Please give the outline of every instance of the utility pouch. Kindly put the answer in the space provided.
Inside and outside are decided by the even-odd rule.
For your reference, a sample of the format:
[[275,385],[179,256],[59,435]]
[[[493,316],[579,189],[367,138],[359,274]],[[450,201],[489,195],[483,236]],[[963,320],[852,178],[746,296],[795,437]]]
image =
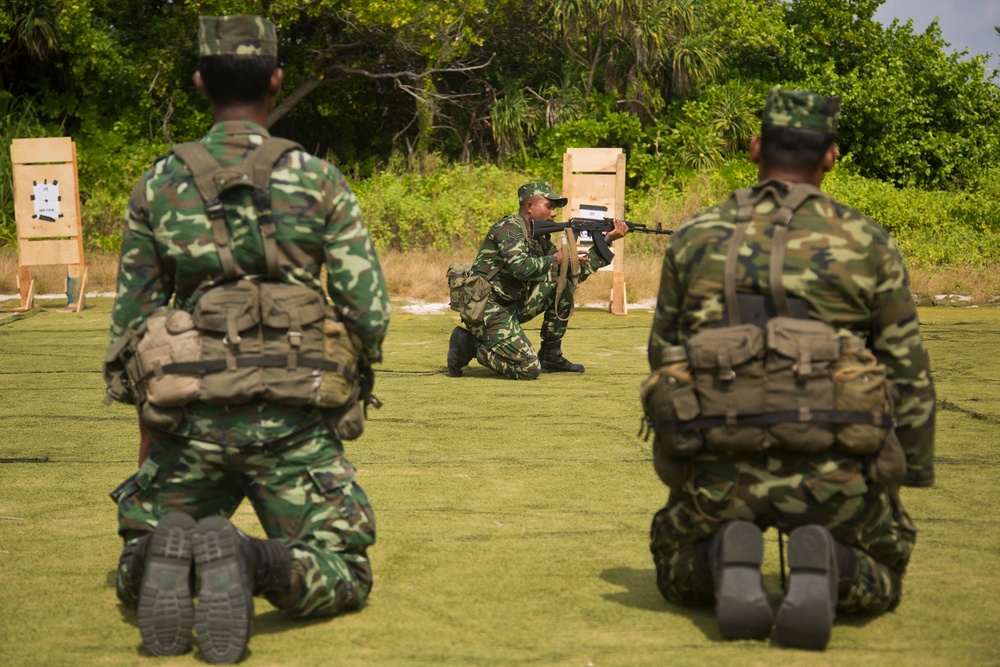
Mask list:
[[121,401],[134,404],[139,399],[135,394],[135,382],[141,375],[138,370],[134,344],[135,340],[135,331],[127,330],[124,335],[107,347],[103,367],[103,376],[106,383],[107,390],[104,402],[108,405],[113,401]]
[[487,278],[476,273],[470,264],[460,263],[452,263],[447,271],[450,299],[449,305],[451,309],[459,313],[463,320],[472,324],[480,324],[483,320],[487,303],[492,291],[492,286]]
[[198,302],[193,313],[193,320],[203,337],[203,359],[207,362],[221,362],[226,370],[206,374],[202,379],[201,401],[216,405],[235,405],[245,403],[258,397],[263,391],[261,367],[255,365],[237,366],[237,356],[261,356],[263,347],[259,331],[260,317],[260,291],[257,284],[243,279],[223,283],[207,291]]
[[685,427],[685,423],[700,416],[700,409],[689,367],[687,361],[679,361],[661,367],[649,375],[643,382],[640,389],[640,397],[647,424],[654,431],[653,445],[655,466],[658,451],[666,457],[690,457],[702,452],[705,447],[701,431]]
[[323,325],[324,341],[323,339],[324,359],[337,364],[344,371],[340,372],[324,372],[320,381],[316,404],[322,408],[338,408],[350,402],[352,397],[357,400],[356,392],[358,359],[362,349],[361,341],[355,336],[349,333],[342,322],[327,318]]
[[834,409],[834,383],[831,377],[831,367],[840,355],[840,340],[836,332],[822,321],[778,316],[767,321],[766,335],[768,351],[765,366],[767,389],[765,396],[765,412],[792,411],[792,418],[767,427],[769,439],[783,450],[807,452],[825,451],[834,444],[834,428],[827,422],[813,414],[816,410],[827,411]]
[[764,412],[766,387],[764,371],[764,334],[760,327],[748,323],[735,326],[702,330],[692,338],[689,345],[689,360],[694,376],[695,390],[699,398],[703,417],[722,417],[725,425],[706,428],[704,432],[705,444],[709,450],[748,454],[763,451],[767,446],[764,426],[737,426],[738,416],[758,415]]
[[323,295],[311,289],[290,283],[264,282],[259,284],[261,312],[261,333],[263,346],[261,364],[262,398],[270,402],[287,405],[305,405],[317,402],[322,380],[327,373],[308,363],[313,359],[318,360],[325,347],[324,322],[328,309]]
[[192,316],[187,311],[162,308],[149,317],[140,331],[141,336],[136,347],[136,353],[142,376],[148,378],[145,383],[146,398],[152,405],[164,408],[174,407],[186,404],[198,398],[201,390],[201,379],[196,372],[185,374],[175,373],[165,374],[163,367],[176,363],[199,362],[202,358],[202,339],[200,333],[196,330]]
[[838,410],[868,413],[872,414],[872,424],[841,424],[836,428],[836,447],[842,451],[854,454],[869,454],[878,451],[887,441],[892,425],[883,415],[893,414],[893,403],[890,395],[892,387],[887,378],[886,366],[878,363],[873,353],[857,339],[848,339],[840,358],[834,366],[833,375],[836,405]]

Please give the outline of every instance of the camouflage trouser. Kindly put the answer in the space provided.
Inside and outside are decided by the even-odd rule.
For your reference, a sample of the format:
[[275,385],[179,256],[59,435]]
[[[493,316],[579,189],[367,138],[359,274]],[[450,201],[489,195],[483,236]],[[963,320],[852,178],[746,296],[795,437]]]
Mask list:
[[130,577],[129,562],[136,540],[156,527],[160,517],[171,511],[181,511],[197,519],[212,515],[231,516],[245,497],[250,501],[268,537],[278,540],[290,549],[293,559],[291,587],[288,591],[267,596],[270,602],[296,617],[325,616],[362,606],[372,586],[372,573],[365,549],[375,542],[374,515],[362,488],[354,482],[355,471],[343,455],[341,444],[330,436],[328,429],[320,423],[271,447],[260,443],[235,447],[156,433],[152,450],[135,479],[126,485],[118,499],[119,533],[125,542],[118,570],[118,595],[124,604],[135,609],[140,581]]
[[690,606],[711,605],[714,600],[713,577],[707,560],[707,542],[727,520],[742,519],[786,532],[806,523],[826,525],[837,540],[851,547],[858,563],[848,590],[841,586],[837,609],[846,612],[880,612],[893,608],[900,598],[904,573],[915,543],[915,529],[907,513],[887,491],[869,488],[857,458],[831,453],[803,455],[786,454],[751,458],[702,455],[692,460],[683,486],[671,491],[666,506],[657,513],[652,521],[650,548],[656,565],[658,587],[665,598],[673,603]]
[[556,288],[556,282],[541,282],[534,285],[523,301],[505,305],[492,297],[486,307],[484,319],[481,324],[465,323],[466,329],[482,343],[476,358],[481,365],[512,379],[536,379],[541,369],[536,353],[520,325],[545,312],[541,330],[541,341],[551,343],[560,341],[565,334],[568,324],[568,316],[573,306],[573,293],[576,286],[568,280],[557,308],[554,307]]

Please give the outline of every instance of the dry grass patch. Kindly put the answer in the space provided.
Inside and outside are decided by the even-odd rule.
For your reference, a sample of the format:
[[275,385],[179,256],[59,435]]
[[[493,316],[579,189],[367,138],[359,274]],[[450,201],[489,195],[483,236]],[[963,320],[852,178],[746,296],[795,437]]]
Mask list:
[[[448,265],[454,262],[472,262],[476,248],[455,248],[450,250],[386,251],[379,256],[386,275],[390,294],[396,299],[438,303],[447,302],[448,296],[445,274]],[[908,267],[914,292],[926,297],[925,302],[932,302],[936,294],[955,294],[970,297],[972,303],[981,304],[994,303],[1000,300],[1000,268],[917,266]],[[630,304],[655,302],[662,260],[660,253],[626,251],[625,268],[627,299]],[[87,252],[84,259],[88,268],[87,292],[105,293],[114,291],[118,265],[118,255],[104,252]],[[600,271],[578,287],[577,300],[578,305],[605,305],[609,304],[612,285],[612,272]],[[32,267],[32,275],[36,281],[36,294],[64,293],[66,288],[66,271],[64,267]],[[17,255],[14,248],[4,247],[0,249],[0,294],[17,294]]]

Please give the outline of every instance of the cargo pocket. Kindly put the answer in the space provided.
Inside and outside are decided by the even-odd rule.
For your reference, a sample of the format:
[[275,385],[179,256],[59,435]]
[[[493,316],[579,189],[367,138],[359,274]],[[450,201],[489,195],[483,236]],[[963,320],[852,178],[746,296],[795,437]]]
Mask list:
[[853,499],[852,504],[858,504],[859,508],[864,501],[862,497],[868,490],[868,484],[862,471],[856,465],[845,468],[841,467],[823,474],[804,481],[803,485],[809,494],[819,503],[826,503],[839,494],[846,500]]
[[355,482],[355,471],[349,462],[341,456],[329,464],[310,468],[308,472],[312,487],[310,491],[312,507],[305,518],[304,531],[324,543],[333,551],[362,551],[375,541],[375,528],[374,515],[364,492]]

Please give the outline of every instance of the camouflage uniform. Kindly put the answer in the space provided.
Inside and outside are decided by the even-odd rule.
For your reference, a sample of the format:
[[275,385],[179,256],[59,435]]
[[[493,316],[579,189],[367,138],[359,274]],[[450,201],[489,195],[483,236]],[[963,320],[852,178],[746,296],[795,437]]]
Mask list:
[[[674,479],[667,504],[652,520],[651,541],[659,588],[668,601],[686,605],[709,604],[713,598],[713,581],[706,553],[706,543],[728,520],[741,519],[789,532],[796,526],[813,523],[827,526],[837,540],[852,547],[857,563],[849,590],[840,590],[839,610],[879,612],[898,604],[902,578],[914,544],[915,528],[899,502],[896,490],[875,487],[867,477],[865,459],[829,450],[814,455],[774,451],[756,457],[713,452],[673,461]],[[811,318],[826,322],[842,335],[855,334],[867,343],[900,391],[895,410],[898,436],[904,448],[907,466],[905,486],[928,486],[933,483],[934,389],[906,272],[894,242],[883,228],[862,214],[824,195],[810,197],[792,218],[788,228],[782,283],[789,296],[805,300]],[[728,242],[735,230],[736,204],[734,198],[683,221],[672,237],[665,255],[648,352],[651,370],[666,364],[670,346],[683,345],[698,331],[719,326],[724,314],[723,278]],[[736,287],[739,293],[767,293],[776,200],[768,194],[757,203],[737,260]],[[816,107],[828,99],[809,95],[786,107],[772,90],[763,122],[835,132],[836,108]],[[756,185],[786,194],[791,185],[778,180]]]
[[[572,310],[574,287],[606,263],[593,246],[588,253],[589,261],[581,262],[579,276],[567,279],[559,304],[555,303],[559,266],[555,260],[556,246],[547,235],[532,239],[530,222],[518,213],[505,217],[493,225],[480,247],[473,266],[480,275],[487,276],[496,271],[491,281],[493,288],[482,322],[477,324],[465,322],[466,329],[481,343],[476,358],[480,364],[512,379],[533,379],[541,370],[537,354],[522,329],[522,324],[544,313],[541,334],[541,343],[558,343],[565,335]],[[555,195],[542,183],[531,183],[519,189],[520,201],[536,194]]]
[[[154,433],[152,449],[137,476],[118,493],[119,533],[125,541],[118,578],[118,593],[125,604],[135,607],[139,582],[130,577],[127,566],[137,539],[152,530],[164,514],[179,510],[197,519],[211,515],[231,516],[244,497],[250,500],[268,536],[288,547],[294,559],[291,590],[270,600],[295,616],[330,615],[363,604],[373,580],[365,549],[375,541],[374,515],[338,440],[329,431],[315,408],[293,408],[259,401],[236,407],[188,403],[184,423],[175,433]],[[301,150],[291,150],[275,164],[270,187],[272,215],[276,228],[281,280],[324,292],[320,268],[327,267],[326,292],[345,325],[359,336],[371,361],[379,361],[390,310],[385,281],[356,199],[341,173],[332,165]],[[196,288],[206,281],[222,280],[223,270],[203,202],[186,167],[173,155],[158,160],[135,186],[126,212],[116,299],[112,314],[111,341],[140,326],[155,309],[172,301],[175,307],[191,311],[199,298]],[[235,263],[249,274],[266,275],[263,247],[249,187],[223,195]],[[201,142],[223,166],[243,160],[269,136],[265,129],[248,121],[228,121],[215,124]]]

